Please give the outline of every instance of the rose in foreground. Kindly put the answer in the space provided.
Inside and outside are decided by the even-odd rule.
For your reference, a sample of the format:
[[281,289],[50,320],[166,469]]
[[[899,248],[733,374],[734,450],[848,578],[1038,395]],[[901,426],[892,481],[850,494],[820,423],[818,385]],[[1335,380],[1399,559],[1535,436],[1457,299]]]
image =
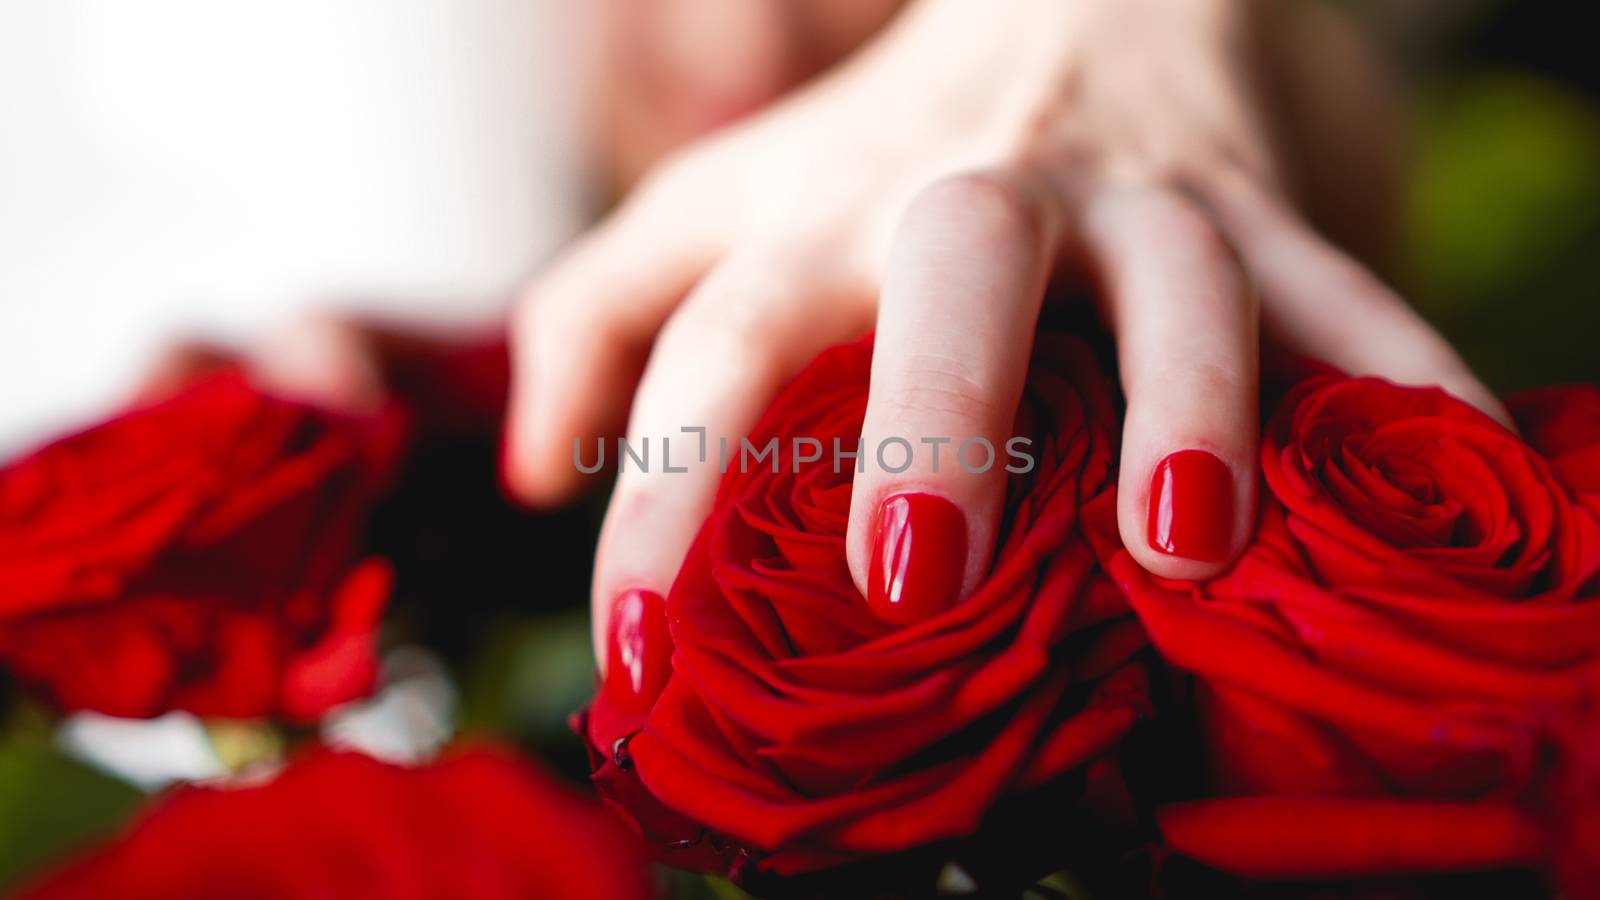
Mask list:
[[1549,459],[1560,477],[1574,493],[1580,503],[1600,520],[1600,385],[1566,385],[1531,390],[1510,398],[1508,404],[1518,426],[1528,442]]
[[373,677],[376,625],[388,595],[389,573],[383,560],[358,560],[364,516],[395,462],[401,437],[395,415],[339,416],[264,395],[233,368],[203,376],[168,398],[53,444],[0,471],[0,665],[59,707],[147,717],[173,709],[225,716],[277,715],[303,721],[369,690]]
[[[1265,878],[1362,877],[1535,865],[1545,849],[1525,802],[1552,726],[1588,703],[1600,665],[1600,531],[1591,504],[1573,490],[1600,475],[1592,445],[1563,447],[1568,463],[1555,463],[1490,419],[1437,390],[1407,389],[1376,380],[1324,375],[1304,381],[1286,396],[1265,431],[1261,458],[1265,482],[1258,535],[1243,559],[1226,575],[1204,585],[1163,581],[1145,574],[1115,542],[1115,521],[1095,510],[1097,549],[1170,663],[1193,672],[1214,797],[1167,807],[1159,817],[1165,838],[1177,850],[1230,873]],[[1535,441],[1548,431],[1572,439],[1575,429],[1524,421]]]
[[31,900],[69,900],[73,898],[258,898],[262,900],[337,897],[380,897],[412,900],[543,897],[558,900],[636,900],[652,895],[642,847],[607,810],[503,751],[474,748],[421,768],[396,767],[356,753],[318,750],[300,758],[265,784],[233,787],[183,787],[160,799],[119,838],[47,874],[20,895]]
[[[648,604],[638,610],[638,630],[668,629],[676,652],[663,685],[644,685],[659,698],[640,709],[603,690],[582,724],[594,750],[599,788],[676,864],[731,869],[735,877],[771,873],[789,875],[972,834],[1001,800],[1047,784],[1071,787],[1053,822],[1100,798],[1122,796],[1113,751],[1148,711],[1143,635],[1118,591],[1100,572],[1079,530],[1079,508],[1111,486],[1117,418],[1109,388],[1085,347],[1060,335],[1042,336],[1014,434],[1031,437],[1038,468],[1009,482],[1003,531],[989,577],[963,604],[904,628],[876,619],[852,582],[843,550],[853,473],[847,460],[836,472],[831,458],[801,465],[732,467],[665,603],[665,623]],[[825,352],[783,392],[751,434],[752,444],[802,435],[854,447],[865,410],[871,349],[866,341]]]
[[[1544,825],[1545,842],[1553,857],[1552,868],[1568,900],[1600,900],[1600,682],[1595,683],[1587,704],[1554,724],[1545,750],[1554,759],[1536,804]],[[1592,385],[1567,385],[1536,389],[1512,397],[1507,404],[1525,439],[1547,457],[1581,504],[1600,521],[1600,387]],[[1600,583],[1594,583],[1586,593],[1592,598],[1600,594]]]

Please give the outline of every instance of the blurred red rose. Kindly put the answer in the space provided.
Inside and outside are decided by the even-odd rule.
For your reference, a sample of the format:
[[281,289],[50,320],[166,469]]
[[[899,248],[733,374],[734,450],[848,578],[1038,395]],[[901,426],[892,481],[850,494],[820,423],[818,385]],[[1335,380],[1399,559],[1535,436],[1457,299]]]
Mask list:
[[48,873],[20,894],[33,900],[81,898],[218,898],[266,900],[359,897],[426,900],[461,898],[634,900],[652,895],[643,850],[634,836],[604,808],[503,751],[475,748],[419,768],[396,767],[353,752],[318,750],[300,758],[263,785],[180,788],[156,801],[122,836]]
[[[853,479],[850,460],[835,470],[830,454],[795,471],[786,453],[781,469],[732,467],[665,603],[675,653],[671,675],[653,708],[640,715],[620,708],[602,691],[583,725],[594,749],[599,789],[680,866],[730,867],[735,875],[790,875],[972,834],[999,801],[1074,775],[1070,804],[1052,809],[1052,821],[1063,821],[1087,796],[1115,797],[1121,782],[1110,753],[1148,711],[1144,637],[1116,588],[1099,571],[1078,530],[1080,506],[1111,487],[1118,420],[1110,389],[1085,346],[1059,335],[1042,336],[1014,434],[1030,436],[1038,467],[1009,481],[1002,535],[989,577],[963,604],[912,626],[892,626],[874,616],[852,582],[843,548]],[[802,436],[854,448],[866,405],[872,344],[867,340],[827,351],[783,391],[750,436],[755,445]]]
[[[1600,682],[1587,707],[1556,723],[1546,751],[1555,756],[1553,771],[1537,803],[1545,825],[1545,839],[1553,851],[1552,865],[1564,895],[1571,900],[1600,900]],[[1600,520],[1600,387],[1592,385],[1564,385],[1537,389],[1509,397],[1508,406],[1525,439],[1549,459],[1557,472],[1589,511]],[[1591,583],[1585,594],[1600,597],[1600,583]]]
[[380,560],[356,561],[365,514],[395,463],[401,438],[397,415],[338,416],[268,396],[253,388],[237,370],[225,369],[202,376],[170,397],[53,444],[0,471],[0,664],[60,707],[148,717],[173,709],[225,716],[279,715],[304,721],[369,690],[373,677],[375,628],[388,594],[388,566]]
[[1600,385],[1565,385],[1542,388],[1515,395],[1508,400],[1508,406],[1525,439],[1549,459],[1557,472],[1591,512],[1600,519]]
[[1204,585],[1149,577],[1116,543],[1114,509],[1090,514],[1098,551],[1170,663],[1196,673],[1200,720],[1209,745],[1210,789],[1217,797],[1168,807],[1160,819],[1171,846],[1220,869],[1251,877],[1356,877],[1532,865],[1542,845],[1522,802],[1539,764],[1535,750],[1551,722],[1580,706],[1600,670],[1600,604],[1594,590],[1600,567],[1600,526],[1545,457],[1489,418],[1438,390],[1408,389],[1373,379],[1318,376],[1289,391],[1263,435],[1262,462],[1266,483],[1257,538],[1232,571]]
[[1598,693],[1587,707],[1552,723],[1544,749],[1548,769],[1532,794],[1530,806],[1541,825],[1541,836],[1549,858],[1548,866],[1565,900],[1600,900],[1600,706]]

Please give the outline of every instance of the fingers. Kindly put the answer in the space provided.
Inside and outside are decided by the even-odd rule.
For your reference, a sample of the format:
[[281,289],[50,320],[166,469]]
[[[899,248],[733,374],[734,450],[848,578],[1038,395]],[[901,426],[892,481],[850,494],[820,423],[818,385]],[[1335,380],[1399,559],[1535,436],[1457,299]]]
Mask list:
[[1152,187],[1110,185],[1092,189],[1076,203],[1078,241],[1100,278],[1107,318],[1116,337],[1120,374],[1127,401],[1119,487],[1119,526],[1125,545],[1139,563],[1158,577],[1203,578],[1220,573],[1243,549],[1249,537],[1256,490],[1258,359],[1257,307],[1233,254],[1202,212],[1176,194]]
[[171,396],[203,374],[228,365],[234,361],[234,355],[228,348],[199,340],[186,340],[160,351],[135,385],[132,394],[132,402],[139,404],[158,402]]
[[[681,305],[662,330],[637,388],[626,439],[631,452],[647,458],[648,469],[618,451],[619,475],[601,532],[592,596],[595,645],[605,671],[621,665],[631,673],[644,661],[670,656],[670,648],[658,647],[665,629],[648,625],[647,610],[658,608],[710,507],[721,476],[720,441],[727,439],[729,466],[740,465],[741,442],[779,388],[823,349],[861,332],[870,324],[862,303],[846,304],[840,282],[832,281],[826,257],[786,257],[755,249],[739,251],[718,265]],[[608,691],[653,684],[651,677],[608,678]],[[749,465],[771,465],[770,457]]]
[[995,541],[1010,457],[1005,450],[1026,375],[1035,326],[1055,241],[1056,200],[1040,186],[1022,178],[998,174],[973,174],[946,179],[926,189],[909,207],[893,241],[880,300],[869,395],[862,436],[863,467],[857,466],[846,545],[851,572],[875,614],[902,625],[926,618],[955,603],[983,578]]
[[687,209],[684,201],[658,199],[647,187],[638,198],[576,243],[535,280],[519,304],[512,324],[513,372],[505,462],[507,484],[522,500],[539,505],[559,503],[579,488],[582,474],[573,464],[573,440],[620,434],[629,400],[656,332],[677,304],[711,264],[719,247],[717,216],[706,210]]
[[257,378],[275,392],[328,408],[351,412],[370,412],[382,403],[385,387],[380,356],[369,332],[353,321],[328,314],[312,314],[297,319],[285,326],[271,331],[261,345],[252,351],[252,369]]
[[1263,325],[1276,344],[1290,351],[1316,357],[1353,374],[1373,374],[1404,384],[1438,385],[1509,426],[1511,420],[1500,401],[1473,374],[1454,349],[1407,304],[1365,268],[1321,238],[1285,203],[1240,179],[1219,179],[1202,194],[1238,251],[1263,302]]

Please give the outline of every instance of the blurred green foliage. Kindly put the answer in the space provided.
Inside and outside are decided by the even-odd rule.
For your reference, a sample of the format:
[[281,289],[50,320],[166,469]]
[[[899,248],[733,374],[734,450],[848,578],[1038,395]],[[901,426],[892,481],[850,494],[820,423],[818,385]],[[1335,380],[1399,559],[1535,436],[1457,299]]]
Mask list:
[[676,900],[753,900],[750,895],[726,879],[717,876],[658,867],[658,880],[662,896]]
[[590,701],[596,687],[587,609],[563,613],[506,619],[486,631],[486,646],[463,679],[464,727],[469,732],[486,732],[507,736],[536,751],[548,763],[575,780],[586,780],[588,772],[587,752],[569,726],[568,717]]
[[1507,71],[1472,71],[1442,79],[1423,95],[1418,114],[1416,167],[1408,200],[1408,292],[1491,385],[1502,391],[1563,381],[1600,380],[1600,292],[1600,118],[1582,97],[1537,76]]
[[117,779],[69,759],[45,745],[23,740],[0,748],[0,893],[45,862],[115,829],[130,814],[143,796],[137,789]]

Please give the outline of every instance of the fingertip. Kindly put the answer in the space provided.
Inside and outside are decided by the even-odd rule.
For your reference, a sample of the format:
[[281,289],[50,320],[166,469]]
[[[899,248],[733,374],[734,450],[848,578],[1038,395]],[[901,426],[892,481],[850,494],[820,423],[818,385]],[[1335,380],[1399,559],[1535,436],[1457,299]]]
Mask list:
[[135,387],[132,397],[136,403],[154,402],[167,398],[204,373],[231,365],[235,360],[235,354],[226,347],[199,341],[187,341],[160,351]]
[[1150,573],[1162,578],[1202,580],[1220,575],[1232,566],[1248,544],[1255,499],[1254,468],[1236,461],[1226,463],[1219,454],[1199,447],[1185,447],[1160,455],[1151,466],[1123,469],[1119,489],[1123,498],[1118,522],[1125,546],[1138,563]]
[[595,441],[619,433],[638,375],[637,351],[598,325],[582,328],[547,319],[536,329],[524,329],[513,346],[514,367],[501,460],[504,484],[515,499],[539,509],[570,503],[596,478],[602,477],[611,470],[595,460],[605,461],[603,450],[597,454]]
[[866,580],[868,606],[880,620],[906,626],[941,613],[959,601],[968,566],[969,530],[966,513],[947,498],[923,491],[900,491],[883,499],[873,520],[872,548]]
[[386,392],[381,363],[374,343],[357,323],[336,316],[314,314],[305,316],[271,332],[261,346],[251,354],[250,366],[253,374],[267,388],[281,395],[332,409],[355,413],[371,412],[382,404]]
[[637,714],[648,712],[664,689],[671,675],[672,640],[665,613],[665,598],[660,592],[641,588],[632,588],[619,594],[609,606],[609,614],[599,621],[596,636],[596,660],[607,697],[614,706],[625,712]]
[[[697,522],[702,516],[690,509],[696,500],[692,487],[687,495],[659,481],[658,473],[642,477],[636,469],[622,470],[608,504],[595,553],[591,589],[592,634],[597,668],[607,678],[616,652],[618,610],[627,604],[642,604],[652,616],[660,613],[664,619],[651,632],[665,632],[663,599],[673,582],[687,546],[679,540],[684,535],[693,535],[698,529],[683,524]],[[650,650],[652,657],[660,651],[658,636]],[[673,539],[659,539],[659,535],[672,535]]]
[[537,509],[556,507],[570,501],[577,493],[575,481],[552,475],[543,460],[544,452],[537,446],[538,438],[525,427],[517,425],[517,419],[513,417],[502,441],[500,466],[502,483],[509,495],[522,504]]
[[[1002,444],[977,434],[942,442],[943,449],[898,435],[978,432],[978,426],[933,424],[925,427],[909,422],[880,432],[881,424],[864,432],[863,451],[874,455],[856,477],[846,536],[846,563],[867,607],[881,620],[898,625],[911,625],[958,605],[980,585],[989,571],[1003,514],[1006,475],[1004,457],[982,448]],[[916,444],[906,472],[897,474],[881,468],[875,449],[903,442]],[[940,465],[931,465],[933,453],[940,453]]]

